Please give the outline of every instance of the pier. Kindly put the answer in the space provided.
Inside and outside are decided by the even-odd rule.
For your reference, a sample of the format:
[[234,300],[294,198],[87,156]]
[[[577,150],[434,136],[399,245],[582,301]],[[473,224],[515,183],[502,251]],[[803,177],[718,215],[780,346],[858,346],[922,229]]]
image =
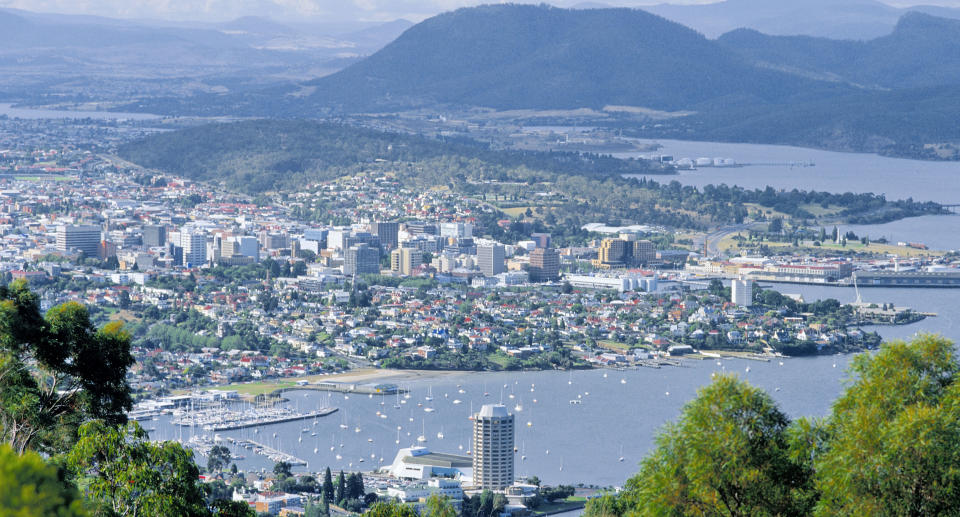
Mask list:
[[238,445],[250,449],[257,453],[267,457],[276,463],[285,462],[293,466],[307,466],[307,461],[269,446],[252,440],[243,440],[238,442]]
[[338,408],[330,407],[304,413],[299,413],[284,409],[262,409],[240,413],[232,411],[205,411],[199,415],[187,414],[173,420],[172,424],[189,427],[200,426],[205,430],[212,431],[227,431],[302,420],[323,417],[338,411]]

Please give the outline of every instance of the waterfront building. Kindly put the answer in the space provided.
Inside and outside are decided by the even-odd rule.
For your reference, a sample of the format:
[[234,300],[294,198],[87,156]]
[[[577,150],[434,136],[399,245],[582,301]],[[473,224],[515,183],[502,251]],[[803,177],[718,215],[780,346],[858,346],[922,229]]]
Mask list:
[[553,281],[559,278],[560,262],[559,254],[551,248],[539,247],[530,252],[529,272],[530,282],[542,282]]
[[482,489],[502,490],[514,482],[514,456],[515,430],[514,415],[508,413],[507,408],[501,404],[487,404],[473,418],[473,485]]
[[94,258],[98,257],[100,251],[101,241],[101,231],[100,227],[92,225],[61,225],[57,227],[56,236],[56,249],[65,252],[70,252],[74,250],[78,250],[84,253],[87,257]]
[[591,289],[614,289],[621,292],[642,290],[648,292],[656,291],[658,287],[658,282],[656,276],[622,275],[615,276],[583,275],[568,275],[564,277],[565,281],[569,282],[573,287]]
[[397,479],[420,480],[426,480],[436,477],[443,477],[453,479],[470,479],[473,462],[471,457],[451,454],[431,452],[428,448],[415,446],[400,449],[392,462],[389,466],[383,467],[381,471]]
[[482,245],[477,247],[477,257],[478,267],[483,275],[489,277],[495,276],[505,271],[505,251],[503,245],[494,244],[492,245]]

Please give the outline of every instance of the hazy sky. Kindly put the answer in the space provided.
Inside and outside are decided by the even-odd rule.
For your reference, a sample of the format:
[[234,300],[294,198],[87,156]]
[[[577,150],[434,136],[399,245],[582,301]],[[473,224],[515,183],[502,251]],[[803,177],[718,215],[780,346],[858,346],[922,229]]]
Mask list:
[[[269,16],[278,19],[291,20],[307,18],[315,18],[333,21],[341,20],[384,21],[402,18],[417,21],[440,12],[465,6],[496,2],[471,0],[0,0],[0,6],[18,8],[36,12],[47,12],[96,15],[123,18],[140,18],[200,21],[224,21],[247,15]],[[635,7],[657,3],[709,3],[709,0],[594,0],[603,4]],[[887,4],[902,6],[914,4],[938,5],[960,7],[960,0],[930,0],[926,1],[898,0],[883,0]],[[586,0],[556,0],[548,3],[563,6],[575,5]]]

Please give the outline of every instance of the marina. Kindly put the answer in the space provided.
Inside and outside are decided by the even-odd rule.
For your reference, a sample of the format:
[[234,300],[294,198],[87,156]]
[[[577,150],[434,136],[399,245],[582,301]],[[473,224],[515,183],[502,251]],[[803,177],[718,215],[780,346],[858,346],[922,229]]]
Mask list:
[[251,407],[241,411],[230,410],[223,408],[213,408],[194,411],[187,411],[179,413],[171,422],[175,425],[186,427],[199,427],[208,431],[227,431],[303,420],[324,417],[339,410],[333,407],[325,407],[312,411],[302,412],[283,406],[273,407]]

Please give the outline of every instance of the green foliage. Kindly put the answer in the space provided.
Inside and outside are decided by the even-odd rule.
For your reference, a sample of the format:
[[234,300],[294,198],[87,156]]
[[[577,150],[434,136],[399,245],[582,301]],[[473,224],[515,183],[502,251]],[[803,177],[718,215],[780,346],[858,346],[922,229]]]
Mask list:
[[719,376],[713,383],[699,391],[697,397],[685,406],[678,422],[666,426],[657,439],[657,448],[643,461],[639,475],[627,481],[626,496],[643,514],[658,515],[684,514],[703,515],[805,515],[810,511],[806,494],[810,484],[810,472],[790,457],[786,432],[789,421],[767,394],[731,376]]
[[211,504],[212,517],[255,517],[256,513],[245,501],[236,501],[220,499]]
[[95,515],[111,516],[120,515],[152,515],[203,516],[209,515],[204,498],[204,489],[198,479],[199,471],[193,460],[193,454],[174,442],[150,443],[146,433],[135,422],[122,427],[110,427],[99,421],[93,421],[80,427],[78,442],[67,456],[67,464],[76,477]]
[[425,506],[421,513],[421,517],[457,517],[457,512],[447,497],[441,497],[436,494],[433,494],[427,498]]
[[587,517],[616,517],[628,515],[736,515],[901,516],[956,515],[960,491],[960,365],[955,358],[953,343],[939,336],[921,335],[909,343],[899,341],[886,344],[875,354],[860,354],[853,362],[851,383],[825,419],[789,421],[763,392],[729,376],[720,376],[685,407],[678,422],[667,425],[657,439],[657,448],[643,462],[640,471],[619,495],[605,495],[588,503]]
[[960,495],[960,383],[953,343],[939,336],[922,335],[910,343],[894,342],[886,345],[875,355],[862,354],[855,359],[851,368],[853,382],[835,404],[826,426],[827,441],[815,462],[818,486],[822,493],[817,509],[817,515],[956,515]]
[[649,172],[654,168],[650,162],[572,153],[521,152],[491,150],[485,145],[471,141],[440,142],[416,136],[381,132],[337,124],[295,120],[258,120],[231,124],[216,124],[156,135],[121,147],[119,151],[125,158],[144,166],[158,168],[198,180],[221,181],[233,189],[249,193],[298,188],[305,184],[334,179],[352,171],[359,165],[368,166],[378,159],[401,163],[406,163],[437,159],[493,164],[510,168],[519,167],[561,173],[593,174],[600,176]]
[[462,504],[461,513],[462,517],[494,517],[502,513],[506,505],[507,501],[503,494],[495,494],[489,490],[483,490],[482,492],[471,497],[465,496]]
[[126,377],[127,368],[135,361],[130,352],[130,337],[122,329],[122,323],[111,323],[98,330],[93,325],[85,307],[75,302],[53,307],[44,318],[40,314],[37,296],[29,290],[25,282],[19,281],[0,288],[0,432],[3,440],[19,452],[31,448],[47,452],[63,451],[72,443],[76,427],[86,418],[99,418],[111,424],[122,424],[132,404]]
[[[775,99],[815,87],[815,82],[751,66],[734,54],[690,29],[637,9],[567,10],[546,6],[509,4],[483,6],[444,13],[415,26],[376,54],[338,73],[311,82],[317,89],[310,100],[351,110],[382,111],[437,102],[511,109],[602,108],[607,105],[642,106],[663,109],[685,108],[714,99]],[[570,45],[556,45],[558,41],[577,42]]]
[[329,467],[325,469],[322,487],[322,492],[323,500],[326,504],[330,504],[336,501],[335,497],[334,488],[331,471]]
[[0,444],[0,515],[11,517],[29,517],[38,516],[63,517],[77,517],[86,515],[76,489],[65,482],[62,476],[54,466],[47,465],[39,455],[29,452],[18,456],[9,446]]
[[365,515],[369,517],[418,517],[417,513],[411,506],[395,501],[389,501],[387,502],[379,502],[373,505]]
[[209,472],[218,473],[227,468],[231,461],[231,452],[226,446],[220,445],[214,445],[211,449],[208,455],[208,459],[207,468]]

